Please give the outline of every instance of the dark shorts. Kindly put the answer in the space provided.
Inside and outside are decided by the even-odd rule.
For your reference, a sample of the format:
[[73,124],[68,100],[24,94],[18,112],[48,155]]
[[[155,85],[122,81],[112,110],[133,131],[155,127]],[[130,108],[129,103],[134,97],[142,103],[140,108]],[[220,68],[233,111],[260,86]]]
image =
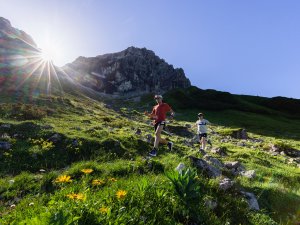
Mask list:
[[207,137],[207,133],[200,133],[202,134],[198,134],[200,140],[203,136],[204,137],[206,138]]
[[162,121],[155,123],[154,128],[155,132],[156,132],[158,126],[161,125],[163,126],[163,129],[165,129],[166,123],[165,121]]

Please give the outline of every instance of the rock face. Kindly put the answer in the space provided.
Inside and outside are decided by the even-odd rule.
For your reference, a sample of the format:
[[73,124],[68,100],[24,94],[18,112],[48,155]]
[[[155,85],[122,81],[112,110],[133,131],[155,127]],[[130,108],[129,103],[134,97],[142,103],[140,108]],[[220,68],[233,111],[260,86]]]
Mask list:
[[1,55],[0,60],[0,74],[6,73],[10,70],[15,68],[15,67],[24,65],[30,60],[26,58],[31,58],[34,52],[38,52],[37,46],[31,37],[23,31],[17,29],[11,26],[11,23],[6,19],[0,16],[0,51]]
[[[11,23],[6,19],[0,16],[0,92],[9,94],[14,92],[19,87],[17,86],[24,83],[29,74],[33,74],[33,72],[40,73],[40,69],[35,67],[40,64],[38,64],[38,60],[41,60],[40,54],[40,50],[38,49],[36,44],[30,36],[23,31],[20,30],[11,26]],[[26,90],[30,89],[30,85],[24,89]],[[22,91],[22,89],[18,90]]]
[[170,65],[160,58],[152,51],[142,48],[129,47],[125,50],[117,53],[107,54],[89,58],[83,57],[79,57],[73,62],[63,67],[64,71],[68,72],[72,78],[83,85],[102,93],[120,95],[137,95],[143,93],[163,93],[174,88],[185,88],[191,85],[189,80],[186,77],[182,68],[174,69],[172,65]]

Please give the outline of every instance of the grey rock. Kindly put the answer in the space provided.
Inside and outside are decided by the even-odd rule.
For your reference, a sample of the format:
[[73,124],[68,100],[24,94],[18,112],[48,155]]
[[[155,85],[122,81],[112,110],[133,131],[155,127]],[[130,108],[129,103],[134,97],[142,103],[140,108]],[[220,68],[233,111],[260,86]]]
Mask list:
[[146,141],[149,143],[153,143],[154,142],[154,138],[151,134],[147,134],[145,137]]
[[225,191],[233,187],[233,186],[235,182],[228,178],[226,178],[222,179],[219,183],[219,187],[220,189]]
[[6,142],[0,141],[0,149],[9,150],[12,146],[12,144],[8,142]]
[[11,124],[1,124],[0,126],[1,128],[5,128],[10,129],[11,128]]
[[189,141],[185,139],[183,142],[184,145],[188,147],[193,147],[193,142]]
[[231,135],[233,138],[238,139],[248,139],[248,135],[246,131],[246,129],[238,129],[240,130],[233,131]]
[[235,169],[239,167],[241,165],[239,161],[235,161],[231,162],[225,162],[224,164],[227,169]]
[[202,158],[204,159],[212,165],[221,169],[225,166],[224,165],[222,162],[215,158],[209,155],[206,155]]
[[208,163],[205,160],[194,157],[193,156],[189,156],[190,159],[193,165],[197,167],[199,169],[203,171],[210,177],[218,177],[222,175],[221,170],[213,166],[212,166]]
[[226,156],[227,154],[227,148],[225,147],[216,147],[212,149],[211,148],[211,152],[217,154],[221,156]]
[[59,142],[62,138],[60,134],[57,133],[53,135],[47,140],[52,142],[55,143]]
[[207,201],[206,199],[204,205],[209,208],[213,210],[218,206],[216,205],[218,205],[216,201],[208,199]]
[[241,175],[246,177],[252,179],[256,177],[256,173],[255,170],[250,170],[248,171],[241,171],[240,173]]
[[141,129],[139,128],[138,128],[135,133],[137,135],[141,135],[142,133]]
[[253,193],[241,191],[242,195],[243,194],[247,201],[250,209],[252,210],[256,210],[256,211],[260,210],[258,202],[255,195]]
[[180,173],[182,173],[182,172],[186,167],[184,163],[179,163],[177,167],[174,169],[176,170]]
[[96,56],[97,57],[79,57],[73,62],[68,64],[62,68],[68,71],[73,71],[71,76],[80,81],[82,85],[93,89],[98,92],[114,95],[126,98],[136,96],[143,93],[163,93],[174,88],[185,88],[191,86],[190,80],[186,78],[183,69],[174,69],[172,65],[167,64],[164,60],[155,55],[155,52],[142,48],[129,47],[123,51],[115,53]]

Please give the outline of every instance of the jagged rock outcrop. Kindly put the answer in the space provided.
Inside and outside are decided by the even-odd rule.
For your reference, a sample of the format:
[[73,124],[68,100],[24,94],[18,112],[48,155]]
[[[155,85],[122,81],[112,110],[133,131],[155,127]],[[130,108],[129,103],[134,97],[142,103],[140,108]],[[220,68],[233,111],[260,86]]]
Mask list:
[[163,93],[174,88],[185,88],[191,85],[189,80],[186,77],[182,68],[174,69],[172,65],[170,65],[160,58],[152,51],[142,48],[129,47],[125,50],[117,53],[107,54],[89,58],[83,57],[79,57],[73,62],[63,67],[64,70],[74,79],[78,82],[97,91],[108,94],[125,95],[137,95],[141,93]]
[[[21,91],[20,86],[23,85],[27,77],[35,72],[39,73],[37,66],[39,58],[41,60],[40,54],[40,50],[38,49],[36,44],[33,40],[28,34],[23,31],[16,28],[12,27],[11,23],[6,19],[0,16],[0,92],[9,94],[15,92],[16,90]],[[30,88],[26,87],[25,90],[30,89]]]
[[0,16],[0,51],[1,55],[0,60],[0,73],[2,74],[7,71],[16,67],[25,65],[29,60],[29,58],[33,56],[33,53],[38,53],[37,45],[30,36],[23,31],[16,28],[12,27],[10,21]]

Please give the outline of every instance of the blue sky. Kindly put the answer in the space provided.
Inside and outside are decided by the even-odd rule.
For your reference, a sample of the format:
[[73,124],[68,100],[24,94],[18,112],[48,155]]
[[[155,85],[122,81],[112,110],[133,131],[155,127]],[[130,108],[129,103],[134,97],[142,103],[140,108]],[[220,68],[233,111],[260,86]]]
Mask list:
[[93,56],[120,51],[130,46],[145,47],[152,50],[159,56],[175,67],[182,67],[194,86],[204,89],[214,89],[239,94],[256,95],[269,97],[282,96],[300,98],[300,0],[244,0],[196,0],[192,1],[172,0],[81,0],[53,0],[49,1],[33,0],[0,0],[0,15],[10,20],[13,26],[26,32],[33,37],[40,48],[53,50],[54,62],[60,66],[73,61],[79,56]]

